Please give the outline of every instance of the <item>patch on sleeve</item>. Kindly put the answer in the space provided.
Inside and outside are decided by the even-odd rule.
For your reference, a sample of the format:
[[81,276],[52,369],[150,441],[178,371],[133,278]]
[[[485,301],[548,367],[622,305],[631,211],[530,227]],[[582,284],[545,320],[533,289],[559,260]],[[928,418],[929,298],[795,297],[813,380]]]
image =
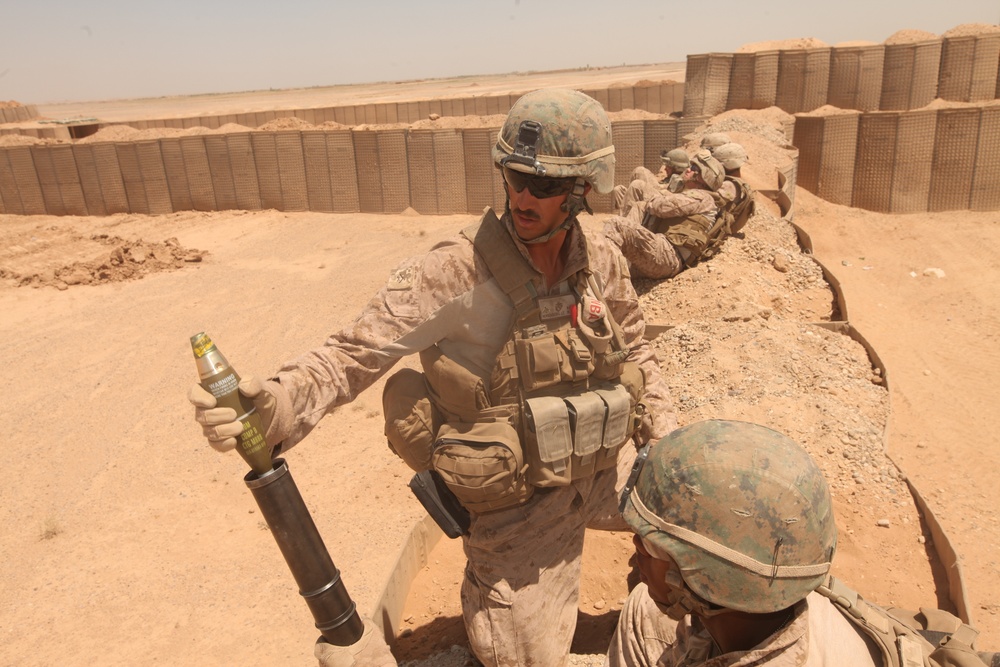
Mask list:
[[387,289],[391,291],[398,291],[411,289],[415,280],[416,274],[416,268],[412,266],[402,268],[398,269],[392,273],[387,284]]

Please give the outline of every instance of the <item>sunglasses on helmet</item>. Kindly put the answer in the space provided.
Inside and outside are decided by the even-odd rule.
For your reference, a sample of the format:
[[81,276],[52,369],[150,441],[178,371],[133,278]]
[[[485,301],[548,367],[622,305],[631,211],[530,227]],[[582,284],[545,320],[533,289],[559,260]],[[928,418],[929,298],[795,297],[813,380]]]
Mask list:
[[538,199],[545,199],[570,193],[573,189],[576,180],[575,177],[559,178],[542,177],[519,172],[504,166],[502,170],[504,181],[516,192],[521,192],[527,187],[531,195]]

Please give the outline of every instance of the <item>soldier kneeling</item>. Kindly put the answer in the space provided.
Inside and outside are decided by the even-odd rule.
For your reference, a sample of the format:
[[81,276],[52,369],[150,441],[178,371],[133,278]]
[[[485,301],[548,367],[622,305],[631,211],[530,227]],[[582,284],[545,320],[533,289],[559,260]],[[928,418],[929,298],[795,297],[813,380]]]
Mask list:
[[798,444],[771,429],[745,422],[709,420],[676,430],[648,448],[648,460],[641,454],[622,496],[622,515],[634,533],[635,561],[642,581],[627,598],[605,662],[612,667],[651,665],[662,667],[695,667],[699,665],[743,665],[859,667],[890,666],[999,665],[1000,654],[977,653],[972,647],[977,632],[946,611],[921,609],[921,613],[879,608],[828,574],[838,538],[830,494],[820,469]]

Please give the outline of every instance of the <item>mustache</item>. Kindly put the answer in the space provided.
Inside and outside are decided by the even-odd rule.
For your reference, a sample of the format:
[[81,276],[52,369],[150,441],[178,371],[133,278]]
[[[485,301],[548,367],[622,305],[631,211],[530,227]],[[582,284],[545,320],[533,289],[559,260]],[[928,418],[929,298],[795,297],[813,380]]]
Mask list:
[[540,214],[536,211],[529,209],[522,209],[513,207],[511,212],[515,213],[524,218],[532,220],[540,220]]

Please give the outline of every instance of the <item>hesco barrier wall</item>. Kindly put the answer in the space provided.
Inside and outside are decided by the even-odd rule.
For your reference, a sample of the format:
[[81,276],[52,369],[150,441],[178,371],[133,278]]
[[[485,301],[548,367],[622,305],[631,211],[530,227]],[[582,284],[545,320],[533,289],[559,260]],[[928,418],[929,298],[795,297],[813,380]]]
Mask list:
[[[195,135],[141,141],[0,147],[0,214],[103,215],[118,213],[162,214],[185,210],[270,209],[298,211],[400,213],[409,207],[423,214],[480,213],[486,206],[501,207],[505,201],[502,185],[490,153],[498,128],[364,130],[360,129],[261,131]],[[683,138],[707,119],[695,118],[622,121],[611,124],[616,148],[616,179],[623,184],[637,165],[657,169],[661,149],[683,144]],[[610,212],[614,197],[594,193],[588,198],[595,211]]]
[[827,103],[839,108],[863,111],[872,111],[879,110],[883,83],[885,47],[881,45],[831,48],[829,64],[829,82],[827,94]]
[[883,71],[892,74],[883,78],[879,110],[909,110],[924,107],[936,98],[937,93],[942,47],[942,41],[938,39],[919,42],[901,44],[885,45]]
[[[160,214],[186,210],[269,209],[297,211],[398,213],[410,207],[422,214],[474,213],[504,205],[502,184],[489,154],[499,128],[463,128],[459,129],[317,130],[262,131],[196,135],[132,142],[0,147],[0,214],[105,215],[122,212]],[[1000,105],[912,110],[797,115],[787,133],[800,152],[795,182],[832,203],[889,213],[953,210],[1000,210]],[[660,150],[681,144],[707,117],[613,122],[617,183],[625,184],[635,167],[658,168]],[[588,199],[596,212],[611,212],[613,196],[594,193]],[[932,170],[950,175],[949,179],[931,179]]]
[[[314,125],[332,122],[348,126],[372,124],[412,123],[426,119],[432,114],[444,117],[506,114],[523,93],[504,95],[336,106],[300,109],[290,109],[179,118],[127,121],[111,123],[97,123],[98,128],[113,125],[124,125],[139,129],[206,127],[216,129],[227,124],[237,124],[253,129],[280,118],[295,117]],[[632,109],[665,114],[682,111],[685,86],[684,82],[664,81],[595,89],[579,89],[584,93],[596,99],[610,112]],[[0,133],[20,133],[46,138],[55,137],[55,133],[66,128],[0,128]]]
[[710,53],[698,55],[689,55],[686,62],[685,83],[685,91],[683,109],[684,116],[717,115],[726,109],[731,85],[733,61],[733,53]]
[[38,116],[37,110],[35,105],[17,105],[15,106],[8,106],[0,107],[0,124],[20,122],[32,120]]
[[1000,98],[1000,33],[947,37],[909,43],[800,49],[784,49],[735,54],[719,53],[688,55],[687,60],[684,115],[715,115],[727,109],[756,109],[777,106],[789,113],[809,112],[827,104],[856,111],[911,110],[923,107],[937,98],[961,102],[979,102]]
[[997,97],[998,64],[1000,64],[1000,32],[982,35],[945,37],[942,41],[941,61],[939,73],[938,97],[949,100],[976,102],[990,100]]
[[[442,117],[474,115],[478,116],[506,114],[523,93],[514,94],[401,102],[336,106],[302,109],[275,110],[218,115],[87,124],[87,134],[77,134],[81,129],[74,124],[45,127],[0,127],[0,134],[22,134],[44,139],[70,140],[93,133],[106,126],[121,125],[142,129],[206,127],[213,130],[227,124],[237,124],[253,129],[280,118],[295,117],[314,125],[332,122],[347,126],[372,124],[413,123],[435,114]],[[685,86],[683,82],[663,81],[595,89],[580,89],[597,100],[610,112],[634,109],[660,114],[679,112],[683,109]],[[18,111],[19,116],[2,122],[28,121],[37,116],[34,107],[13,107],[0,110],[13,115],[15,109],[30,109],[30,116],[20,117],[28,112]]]
[[[798,184],[830,202],[879,212],[898,213],[953,210],[1000,210],[1000,105],[915,110],[906,112],[837,113],[826,115],[797,115],[795,123],[795,145],[800,149]],[[932,179],[932,173],[948,174],[948,178]]]
[[775,105],[790,113],[812,110],[827,103],[829,83],[831,49],[827,48],[786,50],[779,51],[776,98]]

